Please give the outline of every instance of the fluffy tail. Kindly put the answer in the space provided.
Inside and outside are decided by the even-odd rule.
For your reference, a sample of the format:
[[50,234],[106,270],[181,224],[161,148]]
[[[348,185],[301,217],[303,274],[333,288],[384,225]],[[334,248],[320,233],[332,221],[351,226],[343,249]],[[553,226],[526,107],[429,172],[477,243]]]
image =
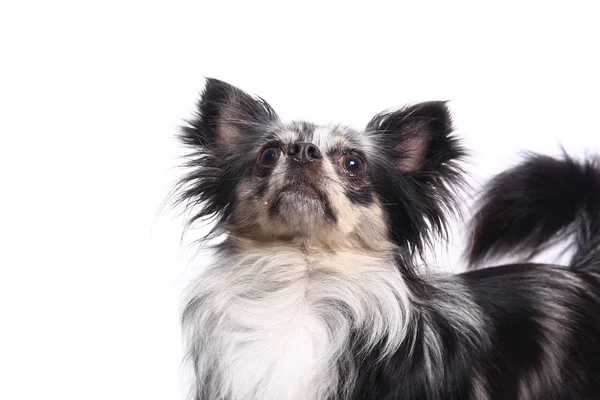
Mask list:
[[467,258],[471,268],[494,256],[511,255],[523,256],[529,259],[550,246],[560,241],[572,239],[575,251],[570,264],[575,267],[600,266],[600,159],[596,158],[579,162],[565,155],[561,158],[530,154],[521,164],[494,177],[486,186],[477,211],[471,224],[471,238],[468,249]]

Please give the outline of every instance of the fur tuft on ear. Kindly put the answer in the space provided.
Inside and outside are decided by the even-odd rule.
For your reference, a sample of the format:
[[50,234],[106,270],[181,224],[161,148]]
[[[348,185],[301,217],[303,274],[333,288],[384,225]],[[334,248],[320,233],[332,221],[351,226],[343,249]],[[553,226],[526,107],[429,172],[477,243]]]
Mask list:
[[208,78],[204,89],[199,100],[196,118],[190,121],[182,130],[181,140],[187,145],[204,147],[216,151],[229,149],[238,137],[246,130],[253,127],[262,125],[277,121],[277,115],[268,103],[259,97],[253,97],[239,89],[225,82],[212,78]]
[[278,123],[278,118],[268,103],[259,97],[254,97],[227,83],[213,78],[208,78],[200,98],[195,118],[182,127],[180,140],[193,150],[185,166],[191,168],[190,172],[181,179],[176,189],[179,194],[176,204],[183,203],[189,211],[194,213],[188,221],[188,226],[200,219],[217,218],[217,224],[207,238],[219,232],[221,224],[227,221],[234,208],[236,186],[249,170],[248,166],[253,156],[252,147],[256,142],[255,138],[273,125]]
[[378,145],[381,161],[374,166],[380,169],[373,174],[381,196],[390,217],[390,230],[394,240],[423,256],[426,245],[430,244],[434,234],[440,235],[445,239],[448,234],[446,222],[448,217],[458,212],[457,193],[464,185],[463,172],[460,163],[466,153],[453,133],[451,115],[444,101],[419,103],[399,110],[377,114],[367,126],[367,132],[374,136]]
[[451,116],[445,102],[441,101],[421,103],[395,111],[381,113],[375,116],[367,126],[367,130],[381,135],[382,142],[386,143],[395,154],[396,163],[400,171],[407,172],[431,168],[437,168],[441,163],[457,158],[461,155],[453,151],[453,145],[456,140],[450,136],[453,130]]

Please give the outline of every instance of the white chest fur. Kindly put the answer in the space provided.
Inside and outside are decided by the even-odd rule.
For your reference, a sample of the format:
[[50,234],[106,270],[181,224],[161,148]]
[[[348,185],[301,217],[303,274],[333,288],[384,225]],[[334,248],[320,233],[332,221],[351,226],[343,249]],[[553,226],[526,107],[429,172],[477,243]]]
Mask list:
[[[196,281],[184,317],[184,324],[188,338],[188,353],[196,371],[198,398],[243,400],[266,399],[297,400],[324,399],[334,392],[343,397],[343,390],[351,390],[354,372],[349,354],[351,330],[361,330],[370,345],[382,340],[387,344],[386,351],[393,351],[402,341],[409,318],[409,294],[400,274],[389,258],[365,253],[307,253],[293,248],[278,247],[251,251],[217,260],[211,268]],[[342,362],[349,372],[339,377],[338,368]]]

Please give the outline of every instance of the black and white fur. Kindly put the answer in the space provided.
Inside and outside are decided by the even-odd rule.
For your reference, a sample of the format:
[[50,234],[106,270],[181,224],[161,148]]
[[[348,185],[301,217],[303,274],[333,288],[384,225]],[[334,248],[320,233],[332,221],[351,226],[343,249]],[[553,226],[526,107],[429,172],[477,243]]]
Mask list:
[[[507,266],[447,276],[420,275],[414,263],[434,234],[444,234],[446,216],[454,210],[453,191],[462,183],[459,162],[465,153],[452,133],[451,118],[444,102],[423,103],[376,115],[363,131],[343,126],[321,126],[303,122],[282,123],[267,103],[223,82],[209,78],[199,102],[198,115],[183,130],[181,140],[192,149],[188,164],[192,171],[179,183],[180,198],[194,213],[190,221],[213,219],[217,222],[209,237],[225,235],[209,268],[192,284],[183,316],[188,358],[194,370],[194,400],[435,399],[597,399],[600,395],[600,291],[598,259],[600,173],[594,164],[579,165],[569,160],[554,160],[555,170],[531,168],[531,161],[493,182],[475,223],[471,259],[474,263],[495,250],[503,252],[520,247],[529,251],[558,232],[576,231],[579,249],[572,269],[550,266]],[[508,225],[529,218],[535,221],[501,239],[503,217]],[[534,200],[549,210],[573,201],[577,204],[562,214],[537,212]],[[498,205],[517,212],[505,214],[492,209],[500,195],[505,200]],[[516,176],[522,185],[511,185]]]

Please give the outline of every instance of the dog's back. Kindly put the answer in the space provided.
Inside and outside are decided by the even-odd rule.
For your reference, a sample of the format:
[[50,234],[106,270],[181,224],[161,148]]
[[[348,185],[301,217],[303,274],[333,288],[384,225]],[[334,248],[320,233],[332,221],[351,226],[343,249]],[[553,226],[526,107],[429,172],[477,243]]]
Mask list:
[[[473,219],[471,240],[468,257],[472,269],[478,268],[483,261],[495,256],[515,255],[527,260],[553,244],[572,240],[573,257],[568,268],[549,265],[521,264],[476,270],[462,275],[482,306],[494,319],[493,347],[497,350],[491,360],[504,378],[504,383],[489,379],[491,398],[556,399],[595,399],[600,397],[600,168],[597,160],[576,161],[566,155],[561,159],[531,154],[523,163],[495,177],[487,186],[482,197],[479,210]],[[516,382],[513,388],[505,383],[510,381]]]

